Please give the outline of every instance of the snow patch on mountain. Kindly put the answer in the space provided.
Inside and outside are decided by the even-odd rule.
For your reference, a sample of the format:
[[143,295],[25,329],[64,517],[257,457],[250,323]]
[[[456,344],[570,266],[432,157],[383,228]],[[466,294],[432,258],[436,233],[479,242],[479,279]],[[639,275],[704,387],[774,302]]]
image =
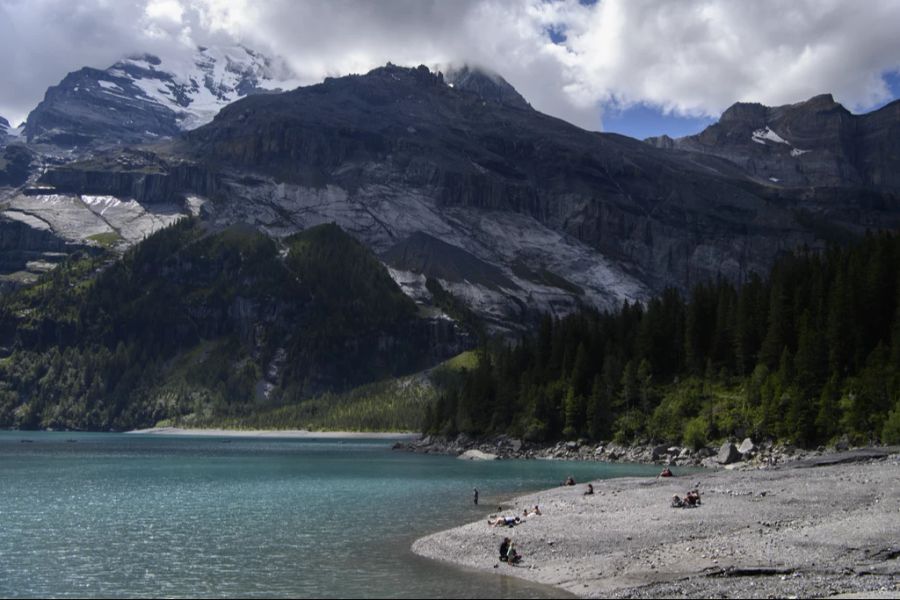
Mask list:
[[113,235],[123,242],[122,248],[138,243],[153,233],[187,216],[188,212],[183,206],[159,204],[142,205],[132,200],[124,200],[109,196],[54,194],[31,196],[19,194],[10,198],[4,210],[0,211],[0,216],[27,224],[33,228],[50,232],[70,244],[92,244],[98,235]]
[[773,131],[770,127],[766,126],[765,128],[753,131],[752,136],[753,141],[758,143],[765,144],[767,140],[777,143],[791,145],[788,141],[783,138]]
[[290,89],[298,86],[299,82],[285,63],[239,45],[221,48],[200,47],[190,59],[181,60],[171,59],[163,60],[151,55],[133,56],[119,62],[108,70],[111,75],[126,79],[141,91],[144,100],[166,107],[175,113],[178,125],[183,130],[193,129],[211,121],[221,108],[249,94]]

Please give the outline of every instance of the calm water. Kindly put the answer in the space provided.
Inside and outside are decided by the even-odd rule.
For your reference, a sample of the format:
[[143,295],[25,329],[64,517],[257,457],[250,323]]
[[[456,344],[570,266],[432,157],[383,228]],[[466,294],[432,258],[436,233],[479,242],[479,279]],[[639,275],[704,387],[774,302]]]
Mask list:
[[[558,596],[560,592],[502,576],[465,571],[413,556],[409,544],[421,535],[487,515],[491,506],[516,492],[550,487],[572,473],[577,480],[620,475],[656,475],[654,467],[539,461],[472,462],[391,451],[388,441],[191,438],[103,434],[0,432],[0,597],[197,596],[258,597],[502,597],[533,598]],[[476,485],[481,492],[482,507],[471,505],[471,490]]]

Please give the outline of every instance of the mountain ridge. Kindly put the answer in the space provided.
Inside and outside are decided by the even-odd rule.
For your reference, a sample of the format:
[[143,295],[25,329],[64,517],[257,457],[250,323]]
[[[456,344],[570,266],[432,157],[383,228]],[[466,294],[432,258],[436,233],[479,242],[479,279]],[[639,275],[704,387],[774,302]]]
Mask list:
[[900,101],[896,100],[872,112],[856,115],[834,100],[832,94],[821,94],[804,101],[772,108],[759,103],[738,102],[724,111],[719,121],[697,134],[674,139],[664,136],[647,138],[646,142],[657,147],[711,155],[727,159],[737,165],[749,176],[767,185],[774,184],[779,187],[864,187],[900,191]]

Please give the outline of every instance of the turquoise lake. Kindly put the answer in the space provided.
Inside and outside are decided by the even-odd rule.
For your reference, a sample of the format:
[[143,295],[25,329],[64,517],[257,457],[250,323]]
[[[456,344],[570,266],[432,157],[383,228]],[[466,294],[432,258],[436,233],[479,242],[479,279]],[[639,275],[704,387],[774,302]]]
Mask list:
[[[559,591],[504,576],[467,571],[414,556],[409,549],[413,540],[425,534],[483,517],[510,495],[554,486],[571,473],[578,481],[626,475],[656,476],[658,467],[548,461],[467,462],[452,458],[391,451],[391,441],[180,437],[150,435],[0,432],[0,597],[388,597],[537,598],[559,596]],[[481,506],[472,505],[472,487],[481,491]]]

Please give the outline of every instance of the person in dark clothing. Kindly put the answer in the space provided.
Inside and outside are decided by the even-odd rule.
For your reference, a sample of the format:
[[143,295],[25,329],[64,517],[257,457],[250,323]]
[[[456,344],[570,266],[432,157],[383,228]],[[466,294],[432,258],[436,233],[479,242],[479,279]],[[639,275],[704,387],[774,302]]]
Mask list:
[[505,537],[502,542],[499,549],[499,560],[502,562],[506,562],[508,559],[508,553],[511,540],[507,537]]
[[479,492],[477,488],[473,488],[473,496],[474,504],[478,506]]
[[587,483],[587,489],[584,493],[583,495],[592,495],[594,494],[594,490],[593,485],[589,483],[588,485]]

